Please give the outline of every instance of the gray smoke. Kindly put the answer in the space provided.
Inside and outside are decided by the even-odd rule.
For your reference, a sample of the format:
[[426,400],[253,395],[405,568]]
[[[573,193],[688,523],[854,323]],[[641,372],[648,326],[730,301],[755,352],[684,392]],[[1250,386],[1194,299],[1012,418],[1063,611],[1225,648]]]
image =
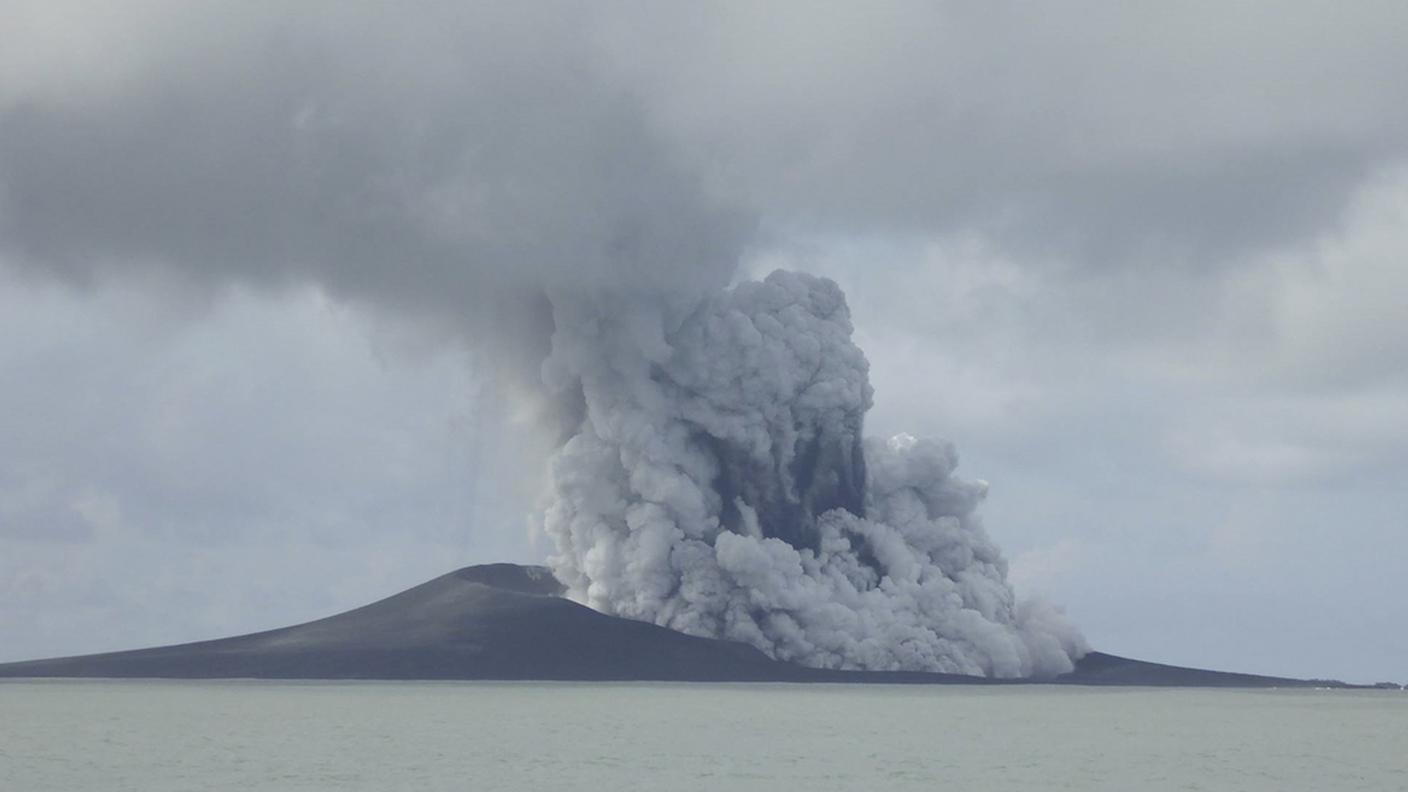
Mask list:
[[[881,442],[862,438],[872,393],[842,292],[831,282],[787,272],[727,288],[764,215],[826,218],[834,207],[810,207],[824,192],[785,167],[768,178],[724,138],[699,141],[681,133],[682,96],[732,96],[729,90],[678,91],[655,80],[658,40],[628,34],[648,9],[573,3],[418,5],[413,15],[393,4],[204,4],[152,0],[112,15],[105,4],[9,2],[0,44],[0,261],[15,270],[85,286],[142,279],[193,288],[315,286],[340,299],[446,326],[496,367],[507,393],[543,392],[567,432],[553,455],[543,526],[558,547],[552,563],[574,595],[598,609],[694,633],[746,641],[779,658],[835,668],[918,669],[1010,677],[1066,671],[1084,643],[1050,608],[1016,602],[1002,558],[974,513],[986,487],[955,476],[956,456],[947,444],[901,437]],[[757,180],[794,186],[798,199],[750,186]],[[710,121],[755,130],[725,112]],[[787,125],[756,126],[766,139]]]
[[1085,649],[1082,637],[1055,612],[1038,604],[1018,604],[1006,579],[1007,565],[975,515],[987,485],[955,476],[956,454],[949,444],[903,436],[881,441],[862,439],[863,418],[872,401],[866,359],[854,342],[845,298],[835,283],[803,274],[776,272],[761,283],[748,282],[691,303],[640,302],[609,294],[593,300],[554,299],[556,331],[546,371],[549,384],[583,401],[581,427],[552,459],[552,493],[543,524],[559,550],[550,562],[571,593],[597,610],[656,623],[692,634],[744,641],[778,658],[820,667],[928,671],[1003,677],[1050,675],[1066,672]]
[[138,277],[199,289],[231,282],[271,290],[312,284],[341,299],[448,327],[519,382],[534,382],[552,329],[543,286],[703,291],[724,286],[753,230],[752,214],[710,197],[650,123],[640,100],[614,83],[582,32],[593,24],[588,9],[570,1],[523,4],[427,3],[410,13],[392,3],[210,4],[149,0],[115,15],[105,3],[0,2],[7,24],[0,32],[0,263],[85,286]]

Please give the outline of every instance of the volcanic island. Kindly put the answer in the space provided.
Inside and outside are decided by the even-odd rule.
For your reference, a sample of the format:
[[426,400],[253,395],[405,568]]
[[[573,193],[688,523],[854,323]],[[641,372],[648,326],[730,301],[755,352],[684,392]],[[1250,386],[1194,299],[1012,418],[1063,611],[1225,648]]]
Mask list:
[[1057,676],[1010,679],[923,672],[820,669],[776,660],[747,644],[689,635],[649,623],[606,615],[564,597],[564,589],[546,567],[492,564],[465,567],[364,607],[303,624],[241,636],[147,649],[0,664],[0,678],[126,678],[319,680],[492,680],[515,681],[856,683],[992,685],[1035,684],[1119,686],[1281,688],[1368,688],[1335,680],[1285,678],[1172,666],[1092,651],[1080,658],[1071,672]]

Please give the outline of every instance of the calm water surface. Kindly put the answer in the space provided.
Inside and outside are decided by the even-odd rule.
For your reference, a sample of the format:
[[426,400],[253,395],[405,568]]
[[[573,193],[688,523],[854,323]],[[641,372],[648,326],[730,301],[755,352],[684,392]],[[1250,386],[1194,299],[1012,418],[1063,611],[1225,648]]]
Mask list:
[[921,790],[1408,790],[1408,694],[1387,692],[1282,691],[746,685],[170,682],[0,682],[0,790],[11,792],[254,790]]

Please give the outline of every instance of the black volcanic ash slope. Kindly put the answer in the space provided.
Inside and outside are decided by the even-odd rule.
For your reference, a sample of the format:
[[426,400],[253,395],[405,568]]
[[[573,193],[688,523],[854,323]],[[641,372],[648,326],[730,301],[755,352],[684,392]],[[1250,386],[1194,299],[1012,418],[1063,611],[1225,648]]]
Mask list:
[[649,624],[603,615],[558,596],[561,586],[545,569],[498,564],[464,568],[370,605],[306,624],[238,637],[159,648],[0,665],[0,676],[331,679],[711,680],[768,680],[785,678],[787,668],[745,645],[691,637]]
[[[991,680],[935,674],[824,671],[778,662],[747,645],[689,636],[650,624],[608,616],[560,597],[561,586],[545,568],[495,564],[462,569],[367,606],[310,623],[244,636],[166,647],[0,665],[0,677],[217,678],[433,680],[722,681],[949,683],[982,684]],[[1047,682],[1070,684],[1247,687],[1342,685],[1181,668],[1092,653],[1079,663],[1074,673]]]

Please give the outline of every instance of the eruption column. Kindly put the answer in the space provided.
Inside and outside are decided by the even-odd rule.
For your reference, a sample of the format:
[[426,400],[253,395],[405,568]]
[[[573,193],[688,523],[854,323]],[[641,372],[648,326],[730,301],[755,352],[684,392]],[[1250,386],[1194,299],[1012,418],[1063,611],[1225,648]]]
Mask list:
[[1018,604],[1006,579],[1006,563],[975,515],[987,485],[955,477],[956,453],[945,443],[900,436],[884,442],[862,439],[863,419],[873,400],[866,359],[854,341],[845,297],[834,282],[802,274],[781,272],[704,297],[555,296],[553,352],[544,369],[547,381],[580,407],[580,423],[551,463],[551,498],[543,525],[558,547],[551,564],[573,596],[600,610],[700,635],[747,642],[780,659],[827,668],[933,671],[1003,677],[1058,674],[1069,670],[1085,648],[1081,636],[1051,609],[1032,603]]

